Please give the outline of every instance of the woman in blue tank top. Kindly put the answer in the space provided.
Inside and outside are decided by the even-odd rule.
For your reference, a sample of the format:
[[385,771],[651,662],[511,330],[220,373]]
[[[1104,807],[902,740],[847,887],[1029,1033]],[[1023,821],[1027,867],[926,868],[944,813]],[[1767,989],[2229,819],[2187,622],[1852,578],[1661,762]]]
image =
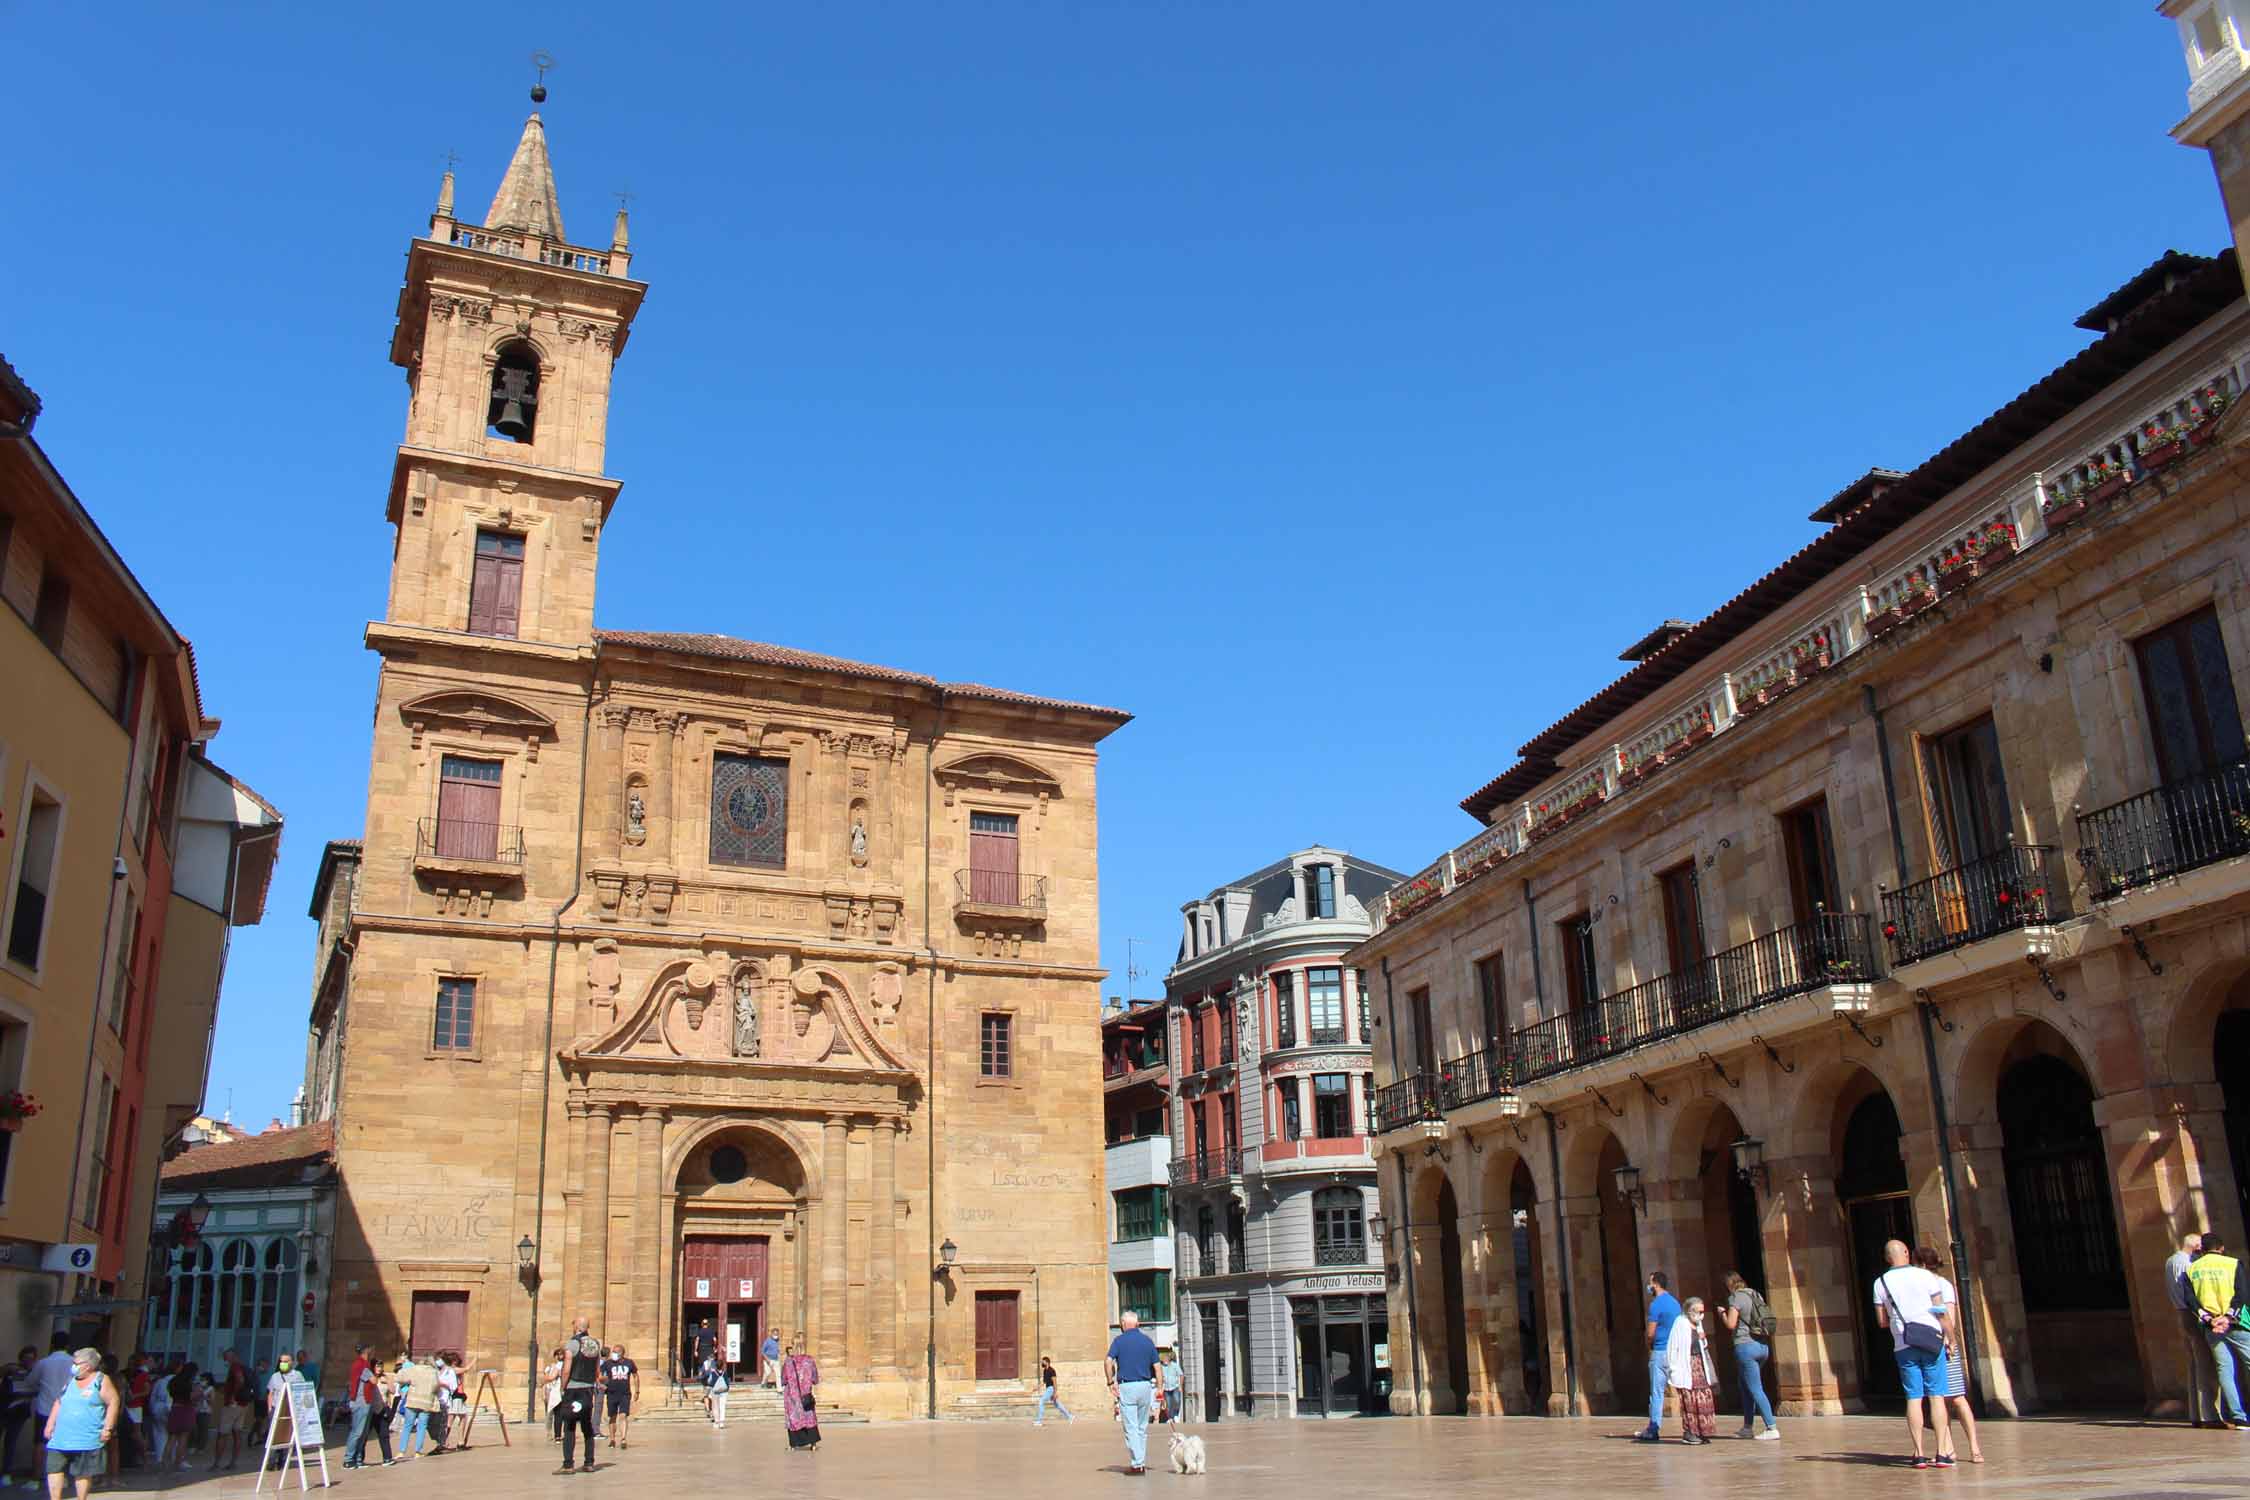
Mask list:
[[[116,1429],[121,1407],[114,1383],[100,1373],[100,1352],[88,1347],[74,1352],[72,1377],[52,1408],[44,1433],[47,1450],[46,1472],[50,1476],[66,1476],[74,1481],[77,1500],[86,1500],[93,1478],[103,1469],[105,1448]],[[51,1478],[50,1488],[59,1495],[59,1482]]]

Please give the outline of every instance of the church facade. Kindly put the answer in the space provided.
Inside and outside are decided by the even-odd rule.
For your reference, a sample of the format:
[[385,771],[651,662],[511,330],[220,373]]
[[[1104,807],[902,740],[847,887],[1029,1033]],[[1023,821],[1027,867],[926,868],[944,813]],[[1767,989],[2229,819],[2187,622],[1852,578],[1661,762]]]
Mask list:
[[336,1126],[339,1187],[328,1325],[332,1348],[459,1349],[523,1410],[527,1370],[582,1315],[653,1373],[678,1367],[692,1329],[707,1320],[746,1379],[768,1332],[803,1344],[822,1364],[824,1401],[875,1416],[942,1415],[1030,1387],[1041,1352],[1091,1375],[1105,1330],[1095,783],[1098,746],[1128,715],[727,637],[593,628],[596,559],[621,487],[603,468],[610,381],[642,303],[621,211],[606,249],[565,236],[541,119],[533,114],[483,225],[456,216],[449,173],[428,234],[412,240],[390,356],[409,373],[410,410],[387,495],[396,541],[387,609],[365,637],[381,658],[365,836],[343,880],[324,865],[306,1097]]

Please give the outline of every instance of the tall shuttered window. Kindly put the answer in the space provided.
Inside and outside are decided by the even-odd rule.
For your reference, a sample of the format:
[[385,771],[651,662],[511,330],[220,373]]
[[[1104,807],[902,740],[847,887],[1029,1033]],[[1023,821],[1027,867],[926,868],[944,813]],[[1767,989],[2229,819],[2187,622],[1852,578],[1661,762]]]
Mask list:
[[471,633],[508,638],[517,637],[519,630],[525,539],[519,534],[479,530],[476,537],[467,628]]

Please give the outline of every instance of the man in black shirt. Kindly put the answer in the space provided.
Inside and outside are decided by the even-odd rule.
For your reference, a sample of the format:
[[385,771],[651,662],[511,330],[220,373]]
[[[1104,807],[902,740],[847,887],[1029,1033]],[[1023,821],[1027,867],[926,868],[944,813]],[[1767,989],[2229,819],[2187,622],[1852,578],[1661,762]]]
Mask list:
[[693,1333],[691,1370],[699,1375],[707,1361],[715,1357],[717,1346],[717,1336],[711,1320],[707,1318],[699,1323]]
[[573,1473],[576,1437],[584,1433],[586,1454],[583,1472],[595,1472],[595,1434],[593,1413],[604,1346],[590,1334],[588,1320],[581,1316],[574,1322],[572,1337],[564,1343],[565,1365],[561,1403],[565,1452],[564,1463],[559,1473]]
[[633,1401],[638,1392],[638,1367],[621,1345],[609,1350],[600,1369],[605,1386],[610,1427],[609,1443],[618,1448],[628,1447],[627,1436]]

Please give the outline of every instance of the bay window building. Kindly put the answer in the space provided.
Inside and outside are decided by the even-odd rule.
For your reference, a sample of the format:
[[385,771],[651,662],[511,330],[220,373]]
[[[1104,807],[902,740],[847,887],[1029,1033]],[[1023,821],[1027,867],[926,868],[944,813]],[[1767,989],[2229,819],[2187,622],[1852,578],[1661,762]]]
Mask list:
[[1342,956],[1372,930],[1368,907],[1402,877],[1337,850],[1315,846],[1291,855],[1184,906],[1180,954],[1166,981],[1165,1011],[1179,1067],[1171,1078],[1171,1202],[1180,1288],[1178,1337],[1191,1409],[1204,1420],[1357,1414],[1387,1410],[1389,1345],[1383,1264],[1367,1219],[1375,1201],[1369,1125],[1372,1079],[1367,979]]

